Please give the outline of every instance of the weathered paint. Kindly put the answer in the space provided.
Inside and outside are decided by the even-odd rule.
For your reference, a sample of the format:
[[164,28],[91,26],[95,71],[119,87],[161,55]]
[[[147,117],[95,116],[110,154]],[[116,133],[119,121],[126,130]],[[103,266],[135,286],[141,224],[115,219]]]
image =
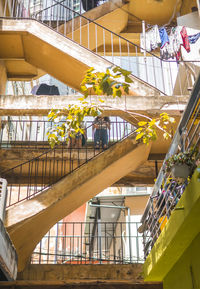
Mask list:
[[170,218],[160,235],[145,262],[144,266],[145,280],[148,281],[162,281],[172,269],[176,262],[180,259],[184,252],[199,233],[200,231],[200,216],[199,212],[200,208],[200,183],[198,178],[198,174],[197,170],[196,170],[190,182],[173,212],[172,213]]
[[143,282],[142,273],[142,264],[119,265],[109,264],[100,265],[96,264],[96,265],[92,264],[82,265],[67,264],[49,265],[41,265],[37,264],[33,265],[29,264],[23,271],[18,274],[17,280],[50,280],[48,281],[55,280],[85,280],[83,279],[90,280],[131,280],[135,282]]

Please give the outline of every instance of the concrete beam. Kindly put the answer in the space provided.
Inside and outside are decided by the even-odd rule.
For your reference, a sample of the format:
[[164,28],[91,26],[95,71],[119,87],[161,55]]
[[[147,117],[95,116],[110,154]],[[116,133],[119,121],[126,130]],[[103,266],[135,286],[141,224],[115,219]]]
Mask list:
[[[61,109],[69,104],[79,104],[80,95],[55,96],[39,95],[23,95],[19,96],[7,95],[2,95],[0,99],[0,116],[7,115],[47,115],[50,109],[54,108]],[[152,112],[157,113],[163,108],[173,106],[171,110],[169,110],[171,115],[180,115],[180,111],[179,106],[181,104],[186,105],[189,97],[190,96],[138,96],[129,95],[129,96],[118,98],[113,99],[112,97],[100,96],[105,101],[102,105],[102,107],[107,114],[112,115],[127,114],[125,110],[134,111],[139,111]],[[92,96],[91,101],[97,104],[98,100],[97,96]]]
[[120,264],[103,264],[103,266],[98,264],[62,264],[55,264],[57,265],[49,264],[30,264],[26,267],[24,271],[18,273],[17,280],[36,281],[42,280],[45,281],[59,281],[63,280],[71,282],[73,280],[77,282],[87,280],[105,280],[126,281],[130,280],[134,283],[135,281],[139,283],[143,281],[141,277],[143,269],[143,265],[138,263],[134,264],[126,264],[125,266]]

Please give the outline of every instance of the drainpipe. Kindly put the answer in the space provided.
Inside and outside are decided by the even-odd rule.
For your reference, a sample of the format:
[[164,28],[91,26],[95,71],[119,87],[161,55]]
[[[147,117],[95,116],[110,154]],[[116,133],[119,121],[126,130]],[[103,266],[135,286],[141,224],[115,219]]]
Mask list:
[[89,201],[89,205],[92,207],[96,207],[99,208],[101,207],[106,208],[123,209],[127,210],[128,218],[128,226],[129,242],[129,247],[130,263],[132,260],[132,252],[131,235],[131,225],[130,223],[131,219],[130,212],[130,208],[125,206],[105,205],[95,204],[91,202],[93,201]]

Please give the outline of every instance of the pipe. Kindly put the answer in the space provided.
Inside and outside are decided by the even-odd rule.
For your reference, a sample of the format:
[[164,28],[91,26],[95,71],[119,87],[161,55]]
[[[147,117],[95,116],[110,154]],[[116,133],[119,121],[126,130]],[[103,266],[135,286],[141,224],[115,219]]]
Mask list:
[[131,235],[131,227],[130,223],[131,221],[130,208],[125,206],[105,205],[97,204],[93,204],[92,201],[90,201],[88,202],[91,207],[97,207],[110,208],[119,209],[123,209],[127,210],[128,220],[128,226],[129,242],[129,247],[130,259],[130,263],[132,260],[132,252]]

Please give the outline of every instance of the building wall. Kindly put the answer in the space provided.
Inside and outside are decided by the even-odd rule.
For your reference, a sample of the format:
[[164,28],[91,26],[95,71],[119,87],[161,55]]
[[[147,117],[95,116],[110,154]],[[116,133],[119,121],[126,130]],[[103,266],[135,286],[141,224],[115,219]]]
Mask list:
[[131,215],[142,215],[146,206],[147,202],[149,198],[149,195],[143,195],[145,196],[140,196],[126,197],[125,200],[125,206],[129,207],[131,211]]
[[182,256],[174,266],[168,274],[164,280],[164,289],[199,289],[200,287],[200,251],[199,247],[200,243],[200,233],[199,233]]

